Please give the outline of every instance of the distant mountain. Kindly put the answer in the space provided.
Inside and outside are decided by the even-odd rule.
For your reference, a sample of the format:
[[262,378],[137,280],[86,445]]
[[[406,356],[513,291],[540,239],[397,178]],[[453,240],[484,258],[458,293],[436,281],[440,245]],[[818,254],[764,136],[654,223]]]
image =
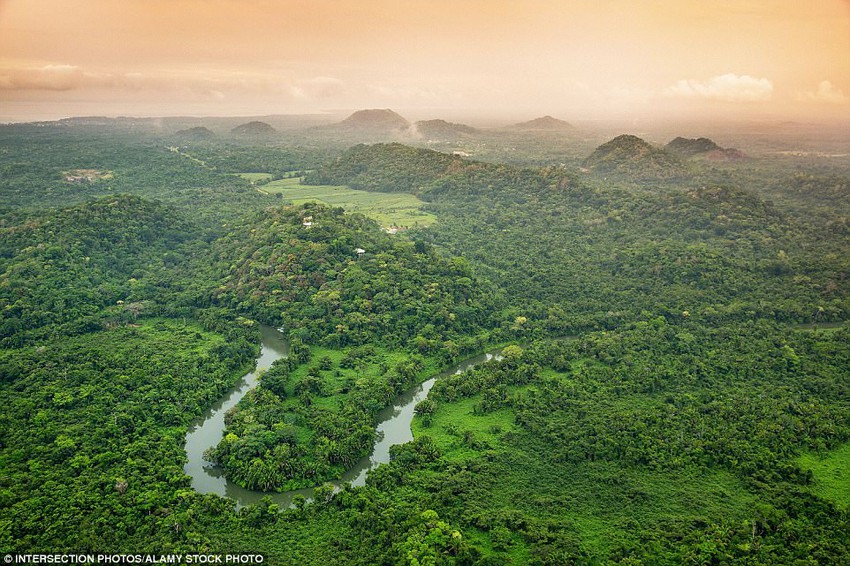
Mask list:
[[418,121],[410,129],[411,133],[416,136],[429,139],[454,139],[467,137],[479,133],[476,128],[463,124],[452,123],[439,119]]
[[114,131],[153,132],[160,129],[156,118],[115,117],[89,116],[87,117],[77,117],[65,118],[54,121],[44,122],[37,123],[43,127],[86,128],[107,128]]
[[716,143],[709,139],[704,137],[695,139],[690,139],[681,137],[677,137],[666,145],[665,149],[684,155],[689,156],[716,150],[721,149]]
[[597,172],[622,174],[639,179],[651,179],[666,178],[681,175],[684,171],[684,165],[679,157],[661,148],[652,145],[640,138],[632,135],[621,135],[598,147],[584,162],[584,167]]
[[510,129],[515,130],[557,131],[568,131],[575,130],[575,127],[567,122],[548,115],[528,121],[519,123],[507,127]]
[[56,121],[56,124],[68,126],[89,126],[93,125],[100,126],[109,126],[116,123],[116,119],[102,116],[83,116],[81,117],[75,117],[63,118]]
[[666,145],[664,149],[685,157],[694,157],[698,156],[705,159],[717,161],[739,160],[746,158],[745,154],[739,150],[732,148],[722,148],[713,141],[707,138],[690,139],[681,137],[677,137]]
[[231,130],[231,134],[242,136],[268,136],[277,133],[277,130],[267,123],[260,121],[253,121],[239,125]]
[[354,112],[347,118],[337,124],[330,126],[337,128],[352,131],[359,131],[367,133],[395,133],[404,131],[410,127],[410,123],[404,118],[395,112],[389,109],[368,109]]
[[214,132],[207,128],[202,126],[194,127],[177,131],[175,135],[184,138],[200,140],[201,139],[208,139],[215,136]]

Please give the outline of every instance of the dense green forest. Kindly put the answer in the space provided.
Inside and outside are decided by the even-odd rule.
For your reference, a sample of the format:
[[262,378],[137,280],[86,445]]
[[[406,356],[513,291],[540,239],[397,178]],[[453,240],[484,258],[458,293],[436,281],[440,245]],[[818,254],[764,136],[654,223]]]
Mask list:
[[[850,163],[771,152],[797,142],[792,133],[774,141],[737,135],[734,152],[703,138],[664,146],[629,135],[463,130],[468,147],[485,147],[480,160],[398,143],[358,144],[351,128],[337,138],[330,129],[223,133],[215,122],[204,136],[109,122],[97,125],[68,122],[0,126],[0,518],[0,549],[5,553],[259,552],[271,564],[848,564],[850,407]],[[237,508],[235,501],[193,490],[183,443],[192,424],[250,370],[260,350],[260,323],[282,330],[291,352],[260,375],[259,384],[225,415],[226,432],[207,457],[235,484],[267,493],[315,487],[311,501],[297,495],[289,508],[270,500]],[[438,220],[432,226],[393,233],[363,215],[316,203],[295,206],[257,190],[247,172],[373,191],[415,193]],[[465,358],[498,346],[503,356],[462,374],[442,376],[415,409],[414,441],[391,448],[391,461],[371,469],[364,487],[327,485],[371,452],[379,415],[397,396]]]

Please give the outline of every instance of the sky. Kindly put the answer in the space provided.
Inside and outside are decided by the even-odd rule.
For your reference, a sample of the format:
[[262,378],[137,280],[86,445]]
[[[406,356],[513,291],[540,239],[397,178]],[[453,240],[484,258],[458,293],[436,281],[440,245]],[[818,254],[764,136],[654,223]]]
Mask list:
[[801,120],[827,122],[850,120],[850,0],[88,0],[0,0],[0,121],[44,120],[83,115],[129,116],[298,114],[389,107],[412,119],[479,117],[527,119],[548,114],[571,121],[617,119]]

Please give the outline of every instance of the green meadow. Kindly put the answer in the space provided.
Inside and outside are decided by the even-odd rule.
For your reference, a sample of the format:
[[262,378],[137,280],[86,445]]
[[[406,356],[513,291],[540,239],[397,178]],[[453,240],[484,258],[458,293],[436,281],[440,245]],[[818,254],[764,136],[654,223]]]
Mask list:
[[798,460],[801,468],[811,471],[814,477],[812,491],[818,496],[832,502],[837,506],[844,509],[850,508],[850,444],[845,444],[827,453],[823,456],[808,453],[801,456]]
[[348,212],[358,212],[375,220],[385,228],[401,228],[426,227],[436,222],[435,216],[421,209],[425,203],[413,195],[405,193],[392,193],[370,192],[351,189],[345,186],[323,185],[303,185],[300,178],[290,178],[270,182],[262,186],[260,191],[269,194],[280,194],[282,198],[297,205],[309,202],[316,202],[336,207],[342,207]]

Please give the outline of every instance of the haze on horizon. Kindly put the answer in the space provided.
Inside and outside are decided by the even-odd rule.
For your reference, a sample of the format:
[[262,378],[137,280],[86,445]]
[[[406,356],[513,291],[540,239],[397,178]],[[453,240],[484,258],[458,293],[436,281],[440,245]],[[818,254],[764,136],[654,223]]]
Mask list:
[[568,120],[623,119],[794,120],[833,122],[850,120],[850,0],[712,0],[535,0],[120,0],[0,0],[0,121],[48,120],[81,115],[133,116],[297,114],[388,107],[414,119],[462,117],[524,119],[549,114]]

